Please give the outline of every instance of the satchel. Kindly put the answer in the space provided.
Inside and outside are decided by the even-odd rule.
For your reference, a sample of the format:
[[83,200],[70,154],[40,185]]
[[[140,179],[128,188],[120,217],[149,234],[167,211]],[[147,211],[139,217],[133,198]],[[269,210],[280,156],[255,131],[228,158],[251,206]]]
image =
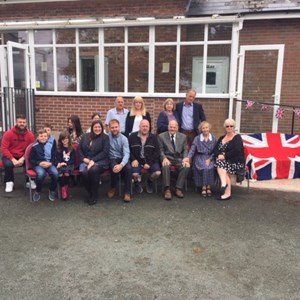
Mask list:
[[245,167],[242,168],[237,170],[236,173],[236,181],[237,183],[241,183],[245,178],[245,172],[246,174]]

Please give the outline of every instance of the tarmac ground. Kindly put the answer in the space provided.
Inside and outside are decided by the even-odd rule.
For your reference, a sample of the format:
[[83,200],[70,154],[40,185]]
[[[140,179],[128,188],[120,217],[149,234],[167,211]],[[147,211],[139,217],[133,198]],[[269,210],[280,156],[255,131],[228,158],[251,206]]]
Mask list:
[[0,190],[0,300],[20,299],[24,300],[89,299],[160,299],[299,299],[300,291],[299,280],[300,276],[299,209],[300,200],[299,179],[289,181],[294,188],[290,190],[274,189],[280,185],[278,181],[268,188],[250,182],[250,189],[245,188],[245,184],[234,186],[232,201],[217,201],[215,197],[203,198],[190,187],[184,199],[174,198],[170,201],[165,201],[160,194],[134,194],[133,202],[126,204],[117,196],[111,200],[106,197],[108,181],[104,180],[99,187],[99,203],[89,207],[84,201],[86,195],[82,186],[70,187],[70,198],[66,201],[50,202],[47,198],[47,182],[43,192],[43,198],[38,202],[30,202],[28,193],[24,193],[22,174],[17,174],[14,193],[4,193],[3,184]]

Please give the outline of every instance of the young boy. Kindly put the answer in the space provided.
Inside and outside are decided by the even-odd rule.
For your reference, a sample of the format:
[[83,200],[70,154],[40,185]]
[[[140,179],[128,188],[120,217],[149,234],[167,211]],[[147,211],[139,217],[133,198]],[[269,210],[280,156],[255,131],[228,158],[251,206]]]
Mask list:
[[45,146],[45,157],[47,160],[51,160],[52,147],[53,148],[57,149],[56,142],[56,141],[53,135],[51,135],[52,131],[52,127],[49,123],[45,123],[44,126],[44,130],[47,132],[48,138],[47,142]]
[[48,135],[46,129],[42,129],[38,131],[37,140],[33,145],[32,149],[30,153],[30,158],[29,158],[34,170],[37,174],[36,179],[36,190],[33,196],[33,201],[40,201],[40,194],[44,180],[47,174],[48,173],[51,178],[51,181],[49,193],[49,201],[55,201],[55,193],[57,186],[58,176],[58,172],[55,166],[56,165],[55,161],[56,157],[56,147],[52,147],[51,152],[50,158],[46,158],[46,151],[45,147],[48,140]]

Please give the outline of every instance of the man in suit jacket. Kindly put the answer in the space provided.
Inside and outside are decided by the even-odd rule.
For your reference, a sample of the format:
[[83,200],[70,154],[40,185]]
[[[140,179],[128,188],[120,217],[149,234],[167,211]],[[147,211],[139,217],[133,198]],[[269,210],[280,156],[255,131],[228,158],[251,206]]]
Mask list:
[[164,190],[164,198],[167,200],[171,200],[172,196],[170,185],[170,172],[171,166],[175,166],[178,173],[175,189],[175,195],[180,198],[184,198],[183,189],[184,183],[186,179],[189,172],[190,166],[188,156],[187,140],[185,135],[179,132],[178,131],[179,127],[177,121],[170,121],[168,127],[168,131],[160,134],[159,133],[158,140],[161,154],[160,157],[162,165],[162,175]]
[[195,103],[196,92],[193,88],[187,91],[185,101],[176,104],[176,110],[179,116],[181,125],[180,132],[184,133],[187,137],[188,145],[191,145],[195,136],[199,134],[199,130],[198,129],[199,123],[206,120],[206,117],[202,105],[198,103]]

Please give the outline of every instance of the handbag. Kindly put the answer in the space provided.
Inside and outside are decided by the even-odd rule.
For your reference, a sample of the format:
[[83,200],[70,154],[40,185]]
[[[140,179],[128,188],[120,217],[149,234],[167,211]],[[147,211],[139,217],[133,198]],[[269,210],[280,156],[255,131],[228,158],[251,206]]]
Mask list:
[[241,183],[245,178],[245,172],[246,174],[245,167],[242,168],[238,169],[236,172],[236,181],[237,183]]

